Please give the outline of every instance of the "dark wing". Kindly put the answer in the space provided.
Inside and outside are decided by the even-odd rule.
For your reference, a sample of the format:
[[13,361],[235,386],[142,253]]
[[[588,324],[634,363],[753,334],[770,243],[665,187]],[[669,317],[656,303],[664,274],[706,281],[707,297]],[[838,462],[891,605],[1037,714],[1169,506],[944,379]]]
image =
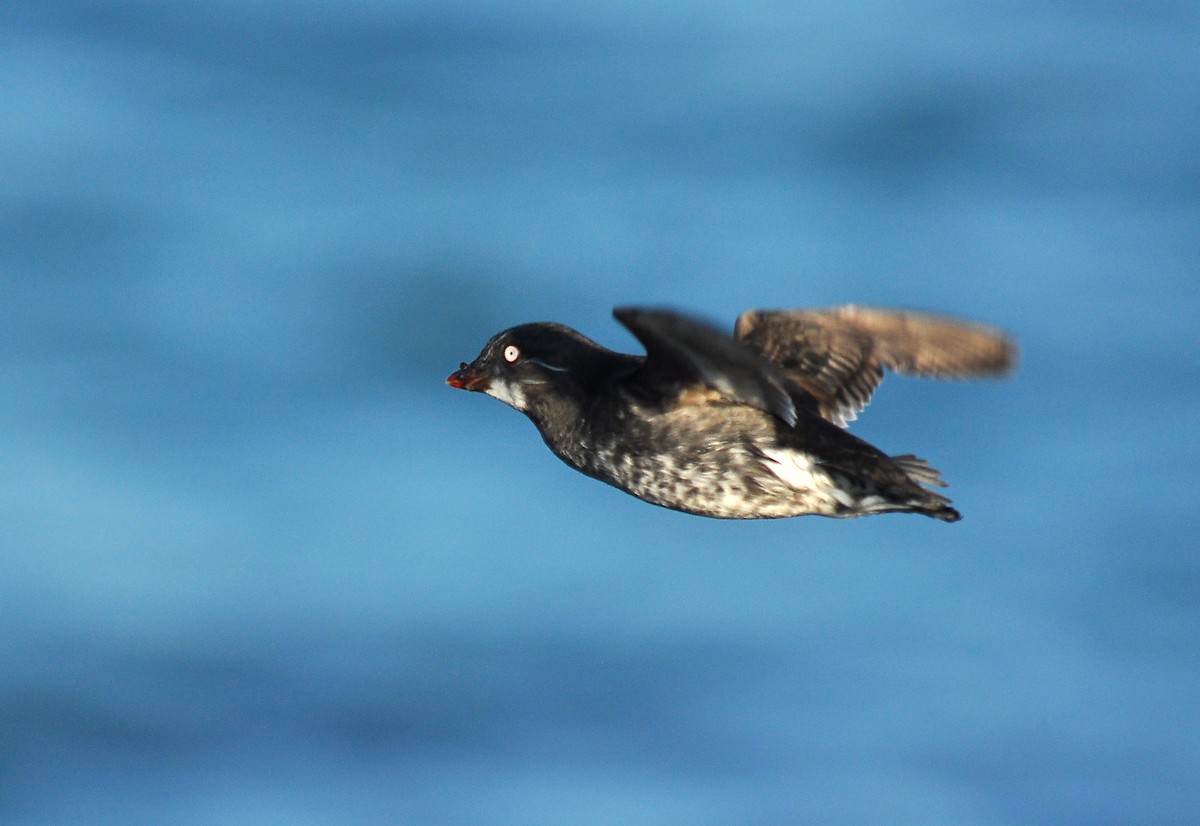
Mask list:
[[776,367],[757,353],[713,326],[667,311],[625,307],[614,309],[613,315],[634,334],[645,347],[647,355],[641,367],[627,379],[639,387],[644,394],[655,397],[675,397],[689,389],[705,387],[714,389],[723,395],[773,414],[792,426],[797,420],[796,408],[786,388],[787,380]]
[[1015,344],[999,330],[968,322],[921,313],[849,306],[819,310],[749,311],[737,318],[735,337],[779,366],[786,376],[816,398],[822,416],[843,427],[863,409],[882,380],[884,368],[927,377],[954,378],[1000,375],[1012,369],[1017,353]]

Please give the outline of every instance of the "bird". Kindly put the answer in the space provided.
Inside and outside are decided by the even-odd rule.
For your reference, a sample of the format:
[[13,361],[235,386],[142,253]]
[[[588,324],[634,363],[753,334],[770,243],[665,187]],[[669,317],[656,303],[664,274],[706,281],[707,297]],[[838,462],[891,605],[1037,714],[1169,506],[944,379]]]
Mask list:
[[613,309],[613,316],[641,342],[645,356],[612,351],[564,324],[549,322],[520,324],[494,335],[471,363],[464,362],[445,380],[450,387],[487,394],[529,417],[552,452],[571,467],[652,504],[695,515],[725,519],[758,519],[813,515],[842,518],[894,512],[916,513],[951,523],[962,518],[949,499],[931,488],[947,486],[937,469],[913,454],[890,455],[846,430],[871,399],[886,370],[925,377],[954,378],[999,376],[1012,370],[1017,357],[1016,343],[1000,330],[977,323],[915,311],[845,305],[821,309],[749,310],[737,318],[732,335],[705,321],[668,309],[626,306]]

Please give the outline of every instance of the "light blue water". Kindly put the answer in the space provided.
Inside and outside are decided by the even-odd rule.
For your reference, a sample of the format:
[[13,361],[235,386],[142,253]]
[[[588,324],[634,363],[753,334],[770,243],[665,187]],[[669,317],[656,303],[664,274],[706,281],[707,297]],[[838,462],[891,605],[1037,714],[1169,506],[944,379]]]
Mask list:
[[[558,4],[329,2],[175,3],[9,2],[0,13],[0,819],[6,823],[341,824],[1189,823],[1200,815],[1200,525],[1196,505],[1200,363],[1200,8],[1193,3]],[[854,431],[894,452],[919,452],[943,470],[965,521],[952,526],[913,517],[724,524],[652,508],[564,468],[519,414],[441,383],[498,329],[529,320],[561,320],[618,349],[636,346],[607,313],[615,303],[669,304],[727,322],[746,307],[817,306],[848,301],[919,307],[981,318],[1013,330],[1025,348],[1020,374],[1003,384],[945,384],[889,379]]]

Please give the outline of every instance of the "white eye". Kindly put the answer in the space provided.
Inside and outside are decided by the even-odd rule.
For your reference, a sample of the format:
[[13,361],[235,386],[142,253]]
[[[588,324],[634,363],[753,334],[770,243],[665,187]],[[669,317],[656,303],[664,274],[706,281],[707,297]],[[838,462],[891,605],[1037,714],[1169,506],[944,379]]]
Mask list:
[[506,362],[513,363],[520,357],[520,350],[515,345],[511,345],[506,346],[503,352],[503,356]]

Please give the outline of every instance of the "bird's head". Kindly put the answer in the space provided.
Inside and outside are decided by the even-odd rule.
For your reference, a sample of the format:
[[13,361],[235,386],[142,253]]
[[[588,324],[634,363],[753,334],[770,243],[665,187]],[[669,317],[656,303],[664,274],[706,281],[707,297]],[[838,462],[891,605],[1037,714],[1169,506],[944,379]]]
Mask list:
[[487,343],[478,357],[471,363],[464,363],[445,380],[452,387],[485,393],[535,418],[546,407],[575,397],[579,389],[594,379],[599,364],[621,356],[605,349],[571,328],[555,323],[530,323],[511,328],[496,335]]

